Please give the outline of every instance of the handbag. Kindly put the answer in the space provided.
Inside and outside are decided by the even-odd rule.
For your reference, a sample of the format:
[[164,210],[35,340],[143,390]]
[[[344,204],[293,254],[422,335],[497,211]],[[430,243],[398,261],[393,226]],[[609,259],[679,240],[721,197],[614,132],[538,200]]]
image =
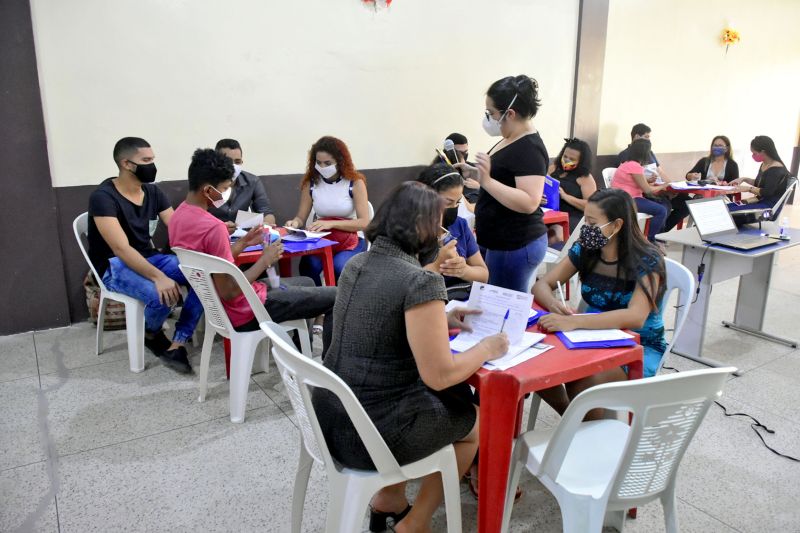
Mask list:
[[[353,232],[339,229],[331,229],[327,230],[330,234],[326,238],[335,242],[338,243],[331,247],[333,253],[337,253],[343,251],[347,251],[355,249],[358,245],[359,240],[357,232]],[[350,219],[342,217],[322,217],[317,220],[350,220]]]
[[[106,307],[103,328],[106,331],[126,329],[125,307],[124,303],[109,299],[106,303]],[[89,316],[92,323],[97,324],[99,311],[100,288],[90,270],[86,275],[83,284],[86,296],[87,307],[89,311]]]

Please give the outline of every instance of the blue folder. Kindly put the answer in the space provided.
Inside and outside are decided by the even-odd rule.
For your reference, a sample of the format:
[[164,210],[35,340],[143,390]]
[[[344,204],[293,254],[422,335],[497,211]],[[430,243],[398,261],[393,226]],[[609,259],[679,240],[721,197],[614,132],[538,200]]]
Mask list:
[[556,335],[568,349],[579,349],[602,348],[637,346],[638,344],[634,338],[602,341],[584,342],[573,343],[565,336],[563,332],[557,331]]

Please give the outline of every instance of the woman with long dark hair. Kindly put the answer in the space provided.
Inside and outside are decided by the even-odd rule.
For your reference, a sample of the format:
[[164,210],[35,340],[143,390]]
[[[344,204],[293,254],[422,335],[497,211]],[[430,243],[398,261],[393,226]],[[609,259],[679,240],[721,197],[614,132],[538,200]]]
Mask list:
[[[478,445],[477,408],[472,402],[472,393],[465,381],[486,361],[504,354],[508,348],[508,338],[503,332],[486,338],[474,347],[457,355],[451,354],[447,326],[464,328],[462,310],[448,317],[445,313],[446,291],[442,276],[424,269],[420,265],[438,252],[443,205],[439,195],[429,187],[419,182],[404,182],[387,198],[366,230],[366,236],[372,243],[370,250],[353,258],[346,266],[340,278],[333,314],[333,339],[323,363],[350,386],[401,466],[419,460],[449,444],[454,446],[460,475],[464,474],[472,462]],[[428,531],[433,513],[444,499],[439,473],[424,477],[413,508],[409,509],[404,483],[384,488],[375,495],[371,504],[370,531],[384,531],[389,516],[396,521],[395,531]],[[317,388],[313,399],[326,441],[334,457],[346,467],[371,470],[375,467],[340,402],[328,392]]]
[[[539,323],[545,331],[569,331],[576,329],[626,328],[635,330],[639,334],[644,351],[644,376],[653,376],[667,347],[660,304],[665,291],[666,274],[663,257],[657,248],[645,239],[638,226],[634,203],[626,192],[616,189],[601,189],[589,198],[585,211],[585,224],[581,229],[579,240],[570,250],[567,257],[535,284],[533,291],[536,301],[551,312],[540,319]],[[596,384],[626,379],[624,370],[617,368],[566,385],[566,396],[561,388],[551,389],[543,397],[560,412],[564,411],[570,400],[583,390]],[[575,314],[573,310],[564,306],[553,294],[558,282],[565,283],[576,273],[580,276],[582,297],[588,306],[585,314]]]
[[477,239],[490,273],[489,284],[527,293],[530,288],[531,280],[547,249],[547,230],[542,220],[543,214],[540,207],[548,163],[548,155],[544,144],[532,121],[540,106],[537,81],[527,76],[506,77],[496,81],[488,89],[485,101],[486,106],[483,128],[489,135],[503,138],[486,154],[476,153],[476,168],[463,162],[456,165],[462,171],[465,178],[477,179],[481,187],[475,210]]
[[723,135],[717,135],[712,140],[708,155],[700,159],[686,175],[686,179],[691,181],[704,180],[708,180],[714,183],[729,183],[739,178],[739,170],[738,165],[734,160],[731,148],[731,143],[728,137]]
[[[314,143],[308,153],[307,167],[301,182],[300,204],[296,216],[284,224],[287,228],[300,228],[304,226],[313,207],[315,218],[306,229],[331,232],[330,238],[338,243],[333,249],[334,272],[337,278],[349,259],[366,249],[365,240],[358,234],[369,224],[369,207],[365,176],[355,168],[347,145],[339,139],[331,136],[324,136]],[[314,280],[317,285],[321,285],[320,274],[322,270],[322,260],[316,256],[303,256],[300,262],[300,273]],[[332,280],[326,280],[328,284],[332,284]]]
[[766,136],[756,136],[751,142],[750,147],[753,159],[761,164],[756,178],[741,177],[733,182],[737,187],[737,192],[747,192],[755,196],[744,200],[739,204],[729,204],[729,210],[732,211],[763,208],[767,209],[773,207],[786,190],[790,175],[778,153],[773,140]]

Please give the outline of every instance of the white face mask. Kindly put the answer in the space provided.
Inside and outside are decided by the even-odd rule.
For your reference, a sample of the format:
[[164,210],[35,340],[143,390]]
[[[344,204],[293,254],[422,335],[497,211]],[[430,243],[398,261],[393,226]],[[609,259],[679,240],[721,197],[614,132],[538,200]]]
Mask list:
[[503,112],[499,120],[492,117],[487,112],[484,117],[482,124],[483,129],[488,135],[496,137],[502,135],[501,124],[509,110],[513,105],[517,97],[516,93],[507,109]]
[[223,203],[228,203],[226,202],[230,199],[232,192],[232,187],[227,188],[222,194],[222,197]]
[[[234,163],[233,168],[234,166],[234,173],[232,179],[234,181],[237,179],[240,174],[242,170],[242,166]],[[230,192],[228,192],[228,197],[230,194]]]
[[[212,201],[211,202],[213,207],[218,209],[222,207],[225,203],[226,202],[225,195],[212,186],[211,188],[216,192],[222,196],[223,197],[217,200],[214,200],[209,197],[207,198]],[[229,188],[228,191],[230,190]]]
[[315,164],[315,168],[317,171],[323,178],[328,179],[332,178],[337,172],[336,164],[332,164],[326,167],[322,167],[318,164]]

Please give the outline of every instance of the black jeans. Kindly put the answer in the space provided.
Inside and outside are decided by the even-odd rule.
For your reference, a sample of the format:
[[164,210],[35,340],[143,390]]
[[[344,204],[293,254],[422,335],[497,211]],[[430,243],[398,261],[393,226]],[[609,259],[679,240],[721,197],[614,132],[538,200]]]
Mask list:
[[[312,320],[318,316],[324,314],[323,332],[323,358],[330,344],[332,332],[333,309],[337,292],[336,287],[317,287],[309,277],[297,277],[281,278],[281,287],[277,289],[269,288],[264,306],[273,322],[279,323],[290,320],[303,319]],[[236,328],[237,331],[254,331],[260,328],[256,319],[253,320]]]

